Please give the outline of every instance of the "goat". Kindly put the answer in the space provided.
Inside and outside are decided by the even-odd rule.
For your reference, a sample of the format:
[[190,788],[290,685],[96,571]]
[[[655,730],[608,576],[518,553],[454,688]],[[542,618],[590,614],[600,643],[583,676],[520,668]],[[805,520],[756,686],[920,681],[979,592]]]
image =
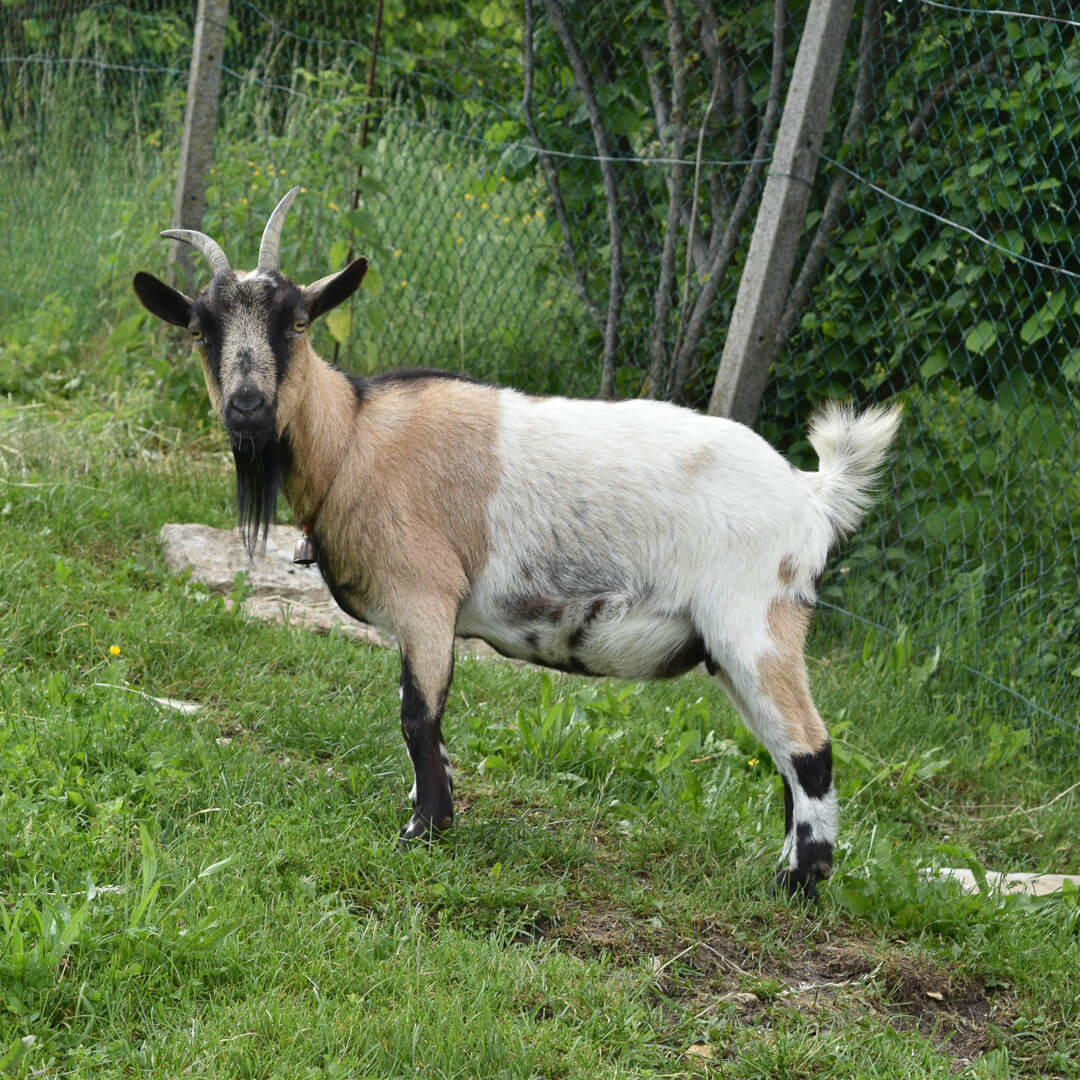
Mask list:
[[350,376],[321,359],[308,341],[309,324],[356,292],[368,265],[363,257],[308,286],[298,287],[278,271],[282,222],[299,188],[279,202],[265,226],[255,271],[235,273],[218,243],[199,231],[169,230],[161,234],[190,244],[206,257],[214,276],[194,300],[145,272],[135,275],[134,291],[151,314],[188,330],[199,347],[208,394],[230,437],[235,463],[240,527],[250,554],[267,530],[281,486],[330,590],[345,611],[393,634],[401,652],[401,726],[414,771],[411,818],[401,831],[402,843],[439,834],[453,822],[452,775],[440,724],[454,668],[454,635],[480,637],[504,654],[569,672],[636,679],[671,678],[703,662],[770,753],[784,781],[786,821],[778,880],[783,888],[811,896],[830,871],[838,821],[830,740],[809,692],[803,646],[827,554],[839,537],[856,529],[871,501],[871,488],[899,425],[900,408],[855,411],[833,403],[815,417],[808,436],[820,459],[818,472],[799,472],[747,426],[653,400],[610,402],[531,396],[436,370],[403,371],[366,378]]

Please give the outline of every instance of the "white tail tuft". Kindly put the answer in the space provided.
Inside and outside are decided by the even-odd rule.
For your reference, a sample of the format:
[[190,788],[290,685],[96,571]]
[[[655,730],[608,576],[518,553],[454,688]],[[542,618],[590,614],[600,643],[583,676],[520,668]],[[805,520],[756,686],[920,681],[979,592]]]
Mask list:
[[810,475],[838,537],[848,535],[858,527],[873,501],[873,488],[899,426],[903,409],[900,405],[872,408],[857,414],[852,406],[834,402],[826,405],[811,421],[808,437],[819,458],[819,470]]

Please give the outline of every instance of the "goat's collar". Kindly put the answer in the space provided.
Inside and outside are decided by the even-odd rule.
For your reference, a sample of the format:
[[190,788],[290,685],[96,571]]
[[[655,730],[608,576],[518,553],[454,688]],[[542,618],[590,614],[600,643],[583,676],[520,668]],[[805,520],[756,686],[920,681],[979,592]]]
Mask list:
[[314,510],[301,524],[302,535],[297,541],[294,548],[293,563],[307,566],[318,561],[319,545],[313,533],[325,503],[348,457],[355,438],[356,417],[361,404],[357,402],[349,429],[345,447],[328,485],[316,504]]

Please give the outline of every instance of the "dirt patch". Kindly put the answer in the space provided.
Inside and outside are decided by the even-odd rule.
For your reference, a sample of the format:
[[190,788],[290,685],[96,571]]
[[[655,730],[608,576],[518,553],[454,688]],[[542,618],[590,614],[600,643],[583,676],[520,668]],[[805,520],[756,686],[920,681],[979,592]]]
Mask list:
[[528,936],[530,940],[543,939],[584,955],[606,954],[618,963],[651,965],[659,1002],[673,1002],[703,1018],[725,1014],[738,1023],[768,1025],[796,1012],[803,1017],[814,1017],[824,1024],[844,1024],[869,1013],[898,1030],[917,1031],[948,1056],[954,1069],[964,1068],[993,1046],[992,1026],[1007,1024],[1012,1018],[1012,997],[1000,987],[963,979],[927,958],[850,936],[794,919],[768,949],[718,923],[702,922],[690,940],[679,936],[661,923],[618,908],[596,909],[579,908],[568,912],[565,918],[536,924]]

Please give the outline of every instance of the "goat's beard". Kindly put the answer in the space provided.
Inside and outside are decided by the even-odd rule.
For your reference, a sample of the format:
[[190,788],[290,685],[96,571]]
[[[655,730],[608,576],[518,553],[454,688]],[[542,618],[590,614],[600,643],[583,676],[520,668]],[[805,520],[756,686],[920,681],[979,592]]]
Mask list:
[[233,436],[232,443],[236,476],[236,496],[241,538],[251,559],[260,540],[265,544],[268,529],[276,514],[277,498],[281,480],[283,450],[280,441],[273,439],[258,447],[252,440]]

